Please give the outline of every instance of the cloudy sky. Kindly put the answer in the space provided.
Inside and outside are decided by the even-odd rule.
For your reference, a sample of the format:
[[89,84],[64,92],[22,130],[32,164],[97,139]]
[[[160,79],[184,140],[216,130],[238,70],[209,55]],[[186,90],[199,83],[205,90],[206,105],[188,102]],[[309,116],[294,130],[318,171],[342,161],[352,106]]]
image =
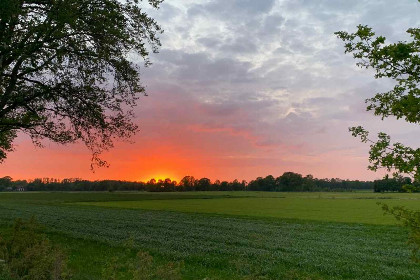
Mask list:
[[21,136],[16,143],[16,149],[1,167],[0,176],[9,175],[16,179],[37,177],[144,180],[154,177],[172,177],[178,179],[185,175],[215,179],[249,179],[270,174],[278,176],[287,170],[312,175],[319,178],[332,177],[356,179],[373,179],[383,176],[383,172],[374,173],[367,170],[368,147],[348,134],[348,126],[362,125],[373,132],[384,131],[392,134],[395,140],[416,146],[420,135],[419,129],[402,121],[390,120],[382,121],[365,111],[364,99],[393,87],[391,81],[375,80],[371,71],[357,68],[351,54],[344,55],[343,43],[332,33],[339,30],[354,31],[359,23],[370,25],[378,34],[385,35],[390,41],[407,40],[406,29],[420,26],[420,4],[414,0],[213,0],[167,0],[158,11],[151,11],[164,30],[160,52],[151,56],[152,66],[142,69],[142,78],[150,96],[140,98],[136,121],[141,127],[140,133],[133,139],[134,143],[116,143],[116,147],[103,157],[111,163],[109,168],[90,172],[90,153],[81,145],[58,146],[45,141],[45,149],[35,148],[26,136]]

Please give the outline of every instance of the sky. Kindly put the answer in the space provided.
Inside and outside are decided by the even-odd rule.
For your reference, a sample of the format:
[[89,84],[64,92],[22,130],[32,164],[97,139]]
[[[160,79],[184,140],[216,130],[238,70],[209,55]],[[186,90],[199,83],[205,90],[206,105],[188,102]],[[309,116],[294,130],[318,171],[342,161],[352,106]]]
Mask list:
[[159,53],[150,55],[152,65],[141,70],[141,78],[149,96],[140,98],[134,122],[140,126],[140,132],[128,142],[117,142],[112,150],[102,155],[111,166],[90,171],[90,153],[81,143],[63,146],[44,141],[44,148],[34,147],[27,136],[21,134],[15,142],[15,150],[0,167],[0,177],[8,175],[15,179],[28,179],[44,177],[65,178],[140,180],[172,178],[179,180],[185,175],[224,180],[242,179],[249,180],[270,174],[276,177],[287,171],[309,174],[319,178],[335,178],[369,180],[382,177],[385,171],[372,172],[367,170],[369,147],[350,135],[348,126],[362,125],[374,134],[380,131],[390,133],[394,140],[413,146],[417,145],[420,134],[418,127],[393,119],[382,120],[365,111],[365,99],[392,88],[392,81],[374,79],[372,70],[357,68],[351,54],[344,54],[343,43],[333,33],[337,31],[355,31],[357,24],[368,25],[391,42],[410,39],[405,32],[408,28],[420,26],[420,4],[415,0],[223,0],[166,0],[159,10],[146,9],[159,23],[165,31],[161,36],[162,46]]

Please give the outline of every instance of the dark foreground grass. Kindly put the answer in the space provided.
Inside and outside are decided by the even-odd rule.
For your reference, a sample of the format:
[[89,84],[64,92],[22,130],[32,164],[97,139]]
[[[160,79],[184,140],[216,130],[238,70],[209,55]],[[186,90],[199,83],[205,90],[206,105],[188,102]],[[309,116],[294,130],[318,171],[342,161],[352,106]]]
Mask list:
[[[113,194],[90,194],[88,198],[65,197],[68,194],[54,194],[54,198],[41,199],[42,193],[36,201],[30,202],[30,197],[16,199],[12,197],[0,199],[0,227],[3,231],[15,218],[28,218],[34,214],[42,224],[46,225],[49,237],[67,251],[74,274],[73,279],[101,279],[102,268],[117,254],[123,258],[133,258],[135,255],[126,255],[123,243],[131,237],[138,249],[148,251],[155,259],[157,263],[164,264],[171,261],[185,263],[182,272],[183,279],[367,279],[419,279],[420,267],[409,261],[410,253],[406,243],[407,233],[403,228],[395,226],[367,225],[344,223],[310,222],[302,220],[243,218],[226,215],[212,215],[158,211],[118,209],[63,204],[58,202],[114,200]],[[121,200],[121,194],[114,194],[120,196],[115,200]]]

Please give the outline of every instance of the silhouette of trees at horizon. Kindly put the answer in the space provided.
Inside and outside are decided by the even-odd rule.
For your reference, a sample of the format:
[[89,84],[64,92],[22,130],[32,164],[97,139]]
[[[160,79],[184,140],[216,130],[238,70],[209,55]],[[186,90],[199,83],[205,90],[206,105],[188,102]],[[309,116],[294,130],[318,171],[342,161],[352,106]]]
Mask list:
[[[364,190],[374,190],[375,181],[343,180],[338,178],[324,179],[318,179],[310,175],[303,176],[300,174],[292,172],[285,172],[282,176],[276,177],[269,175],[265,177],[259,177],[249,182],[242,180],[222,181],[218,180],[212,181],[208,178],[203,178],[197,179],[193,176],[185,176],[178,182],[169,178],[156,180],[152,179],[146,182],[138,182],[118,180],[109,180],[91,181],[78,178],[70,178],[61,180],[52,178],[38,178],[29,181],[23,180],[18,180],[14,181],[11,177],[7,176],[0,178],[0,191],[15,191],[19,190],[32,191],[136,191],[161,192],[214,191],[258,191],[287,192],[300,191],[304,192],[319,191],[341,191]],[[385,191],[399,191],[399,189],[394,189],[390,188]]]

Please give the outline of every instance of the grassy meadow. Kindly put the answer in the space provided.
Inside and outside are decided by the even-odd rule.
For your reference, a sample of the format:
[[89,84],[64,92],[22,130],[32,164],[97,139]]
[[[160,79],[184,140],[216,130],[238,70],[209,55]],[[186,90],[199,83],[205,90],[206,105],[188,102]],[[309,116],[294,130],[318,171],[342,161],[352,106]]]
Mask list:
[[[66,252],[73,279],[106,279],[104,272],[114,260],[122,263],[134,258],[137,251],[148,252],[153,258],[153,266],[159,268],[171,263],[179,264],[181,279],[384,279],[420,279],[420,266],[411,262],[406,229],[399,226],[393,217],[384,216],[377,202],[420,210],[420,194],[380,194],[363,192],[347,193],[288,193],[242,192],[134,193],[90,193],[86,192],[72,193],[0,193],[0,234],[7,236],[10,232],[10,226],[16,218],[29,218],[34,215],[43,226],[48,237]],[[130,279],[125,268],[120,267],[118,279]],[[125,245],[129,239],[132,243],[130,251]]]

